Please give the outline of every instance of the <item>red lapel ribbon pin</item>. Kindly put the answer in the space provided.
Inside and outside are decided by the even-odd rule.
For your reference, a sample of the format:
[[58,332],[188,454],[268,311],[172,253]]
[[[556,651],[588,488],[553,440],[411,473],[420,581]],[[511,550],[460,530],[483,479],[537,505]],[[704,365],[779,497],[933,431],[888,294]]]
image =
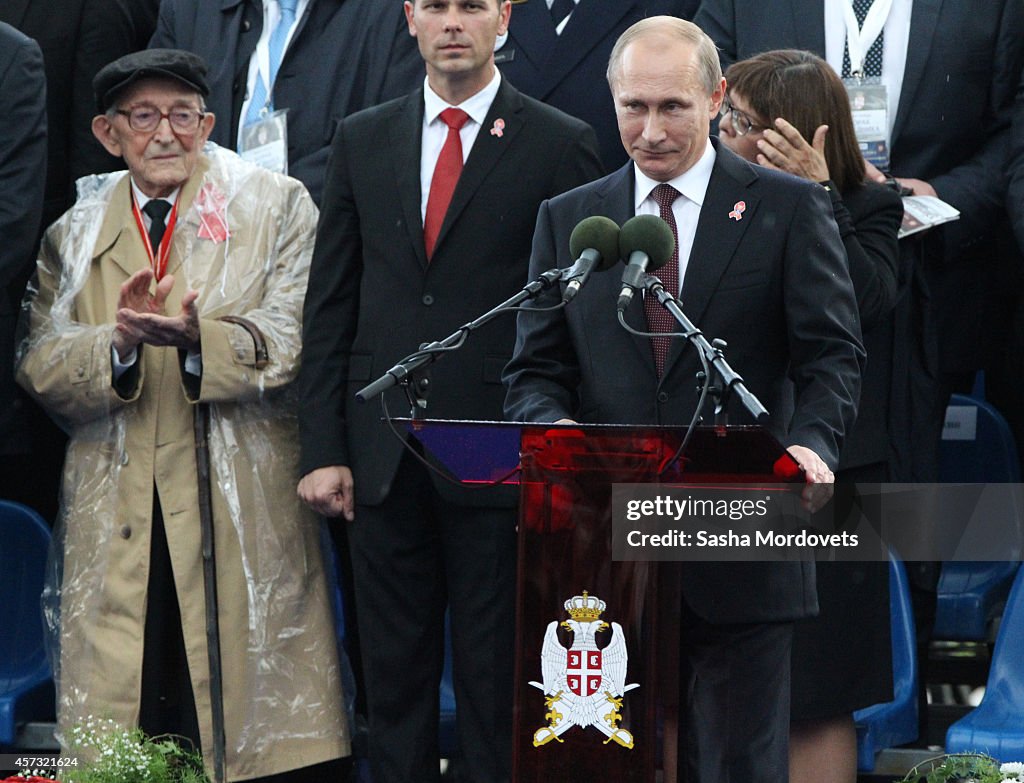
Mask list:
[[742,219],[742,214],[746,209],[745,201],[739,201],[734,204],[733,210],[729,213],[728,217],[738,222]]
[[494,122],[493,126],[490,130],[490,134],[499,138],[503,136],[505,126],[505,122],[502,118],[497,118]]

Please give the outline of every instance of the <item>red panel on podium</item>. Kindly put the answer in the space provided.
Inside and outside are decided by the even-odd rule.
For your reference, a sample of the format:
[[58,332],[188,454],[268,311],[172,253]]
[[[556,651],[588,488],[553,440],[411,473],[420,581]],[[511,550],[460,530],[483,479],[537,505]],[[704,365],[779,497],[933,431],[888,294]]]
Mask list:
[[517,462],[521,464],[517,601],[513,779],[518,783],[605,780],[651,782],[660,769],[666,783],[675,781],[675,723],[678,710],[679,595],[677,569],[673,563],[613,562],[611,555],[611,493],[613,483],[730,483],[802,481],[802,473],[777,440],[761,427],[698,427],[682,460],[659,476],[681,444],[686,429],[603,425],[568,427],[479,422],[419,421],[408,424],[430,453],[459,479],[475,483],[509,477]]

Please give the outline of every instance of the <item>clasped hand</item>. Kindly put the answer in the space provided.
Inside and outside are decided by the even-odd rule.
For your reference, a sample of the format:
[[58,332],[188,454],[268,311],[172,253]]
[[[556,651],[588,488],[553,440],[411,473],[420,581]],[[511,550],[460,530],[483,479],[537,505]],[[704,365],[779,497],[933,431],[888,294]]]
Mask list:
[[166,275],[157,284],[154,291],[150,292],[153,276],[152,270],[147,268],[133,274],[120,288],[115,327],[112,338],[113,347],[122,361],[126,360],[140,344],[164,347],[175,347],[193,351],[199,347],[200,338],[199,317],[195,303],[198,297],[198,291],[188,290],[182,298],[180,314],[173,316],[166,315],[166,301],[174,285],[174,275]]

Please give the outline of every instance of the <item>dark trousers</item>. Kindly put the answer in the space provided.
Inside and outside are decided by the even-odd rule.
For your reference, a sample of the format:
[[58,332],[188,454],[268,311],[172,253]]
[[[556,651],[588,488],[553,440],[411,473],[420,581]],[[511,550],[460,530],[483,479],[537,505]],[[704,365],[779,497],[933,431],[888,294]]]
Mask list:
[[183,740],[182,744],[198,751],[201,747],[193,690],[187,663],[179,607],[160,503],[154,487],[149,583],[148,583],[139,725],[148,736],[172,735]]
[[400,465],[391,493],[380,506],[357,506],[355,521],[348,526],[369,724],[369,752],[374,783],[422,783],[439,779],[438,690],[444,659],[444,616],[448,607],[451,629],[460,771],[468,781],[508,781],[511,766],[512,652],[514,637],[515,511],[507,508],[471,507],[450,502],[439,494],[425,468],[407,453]]
[[[194,696],[186,658],[180,614],[161,508],[155,491],[145,634],[139,726],[149,736],[173,735],[183,746],[199,751],[201,746]],[[246,783],[309,783],[316,780],[343,783],[348,780],[351,767],[351,759],[338,759],[274,775],[252,779]]]
[[680,730],[680,778],[687,783],[780,783],[788,780],[788,752],[792,626],[791,622],[714,625],[696,616],[684,603],[681,616],[683,721]]

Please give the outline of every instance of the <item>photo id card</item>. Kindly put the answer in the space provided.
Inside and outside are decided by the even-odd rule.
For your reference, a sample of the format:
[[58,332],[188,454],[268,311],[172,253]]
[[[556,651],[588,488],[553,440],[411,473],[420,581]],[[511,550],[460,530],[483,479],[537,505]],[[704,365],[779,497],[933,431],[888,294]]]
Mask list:
[[889,164],[888,132],[889,126],[889,114],[887,88],[876,79],[863,79],[849,78],[843,80],[849,96],[855,132],[860,149],[864,158],[882,171],[888,170]]
[[272,171],[284,174],[288,174],[287,147],[287,108],[266,113],[257,121],[243,128],[239,153],[242,158]]

